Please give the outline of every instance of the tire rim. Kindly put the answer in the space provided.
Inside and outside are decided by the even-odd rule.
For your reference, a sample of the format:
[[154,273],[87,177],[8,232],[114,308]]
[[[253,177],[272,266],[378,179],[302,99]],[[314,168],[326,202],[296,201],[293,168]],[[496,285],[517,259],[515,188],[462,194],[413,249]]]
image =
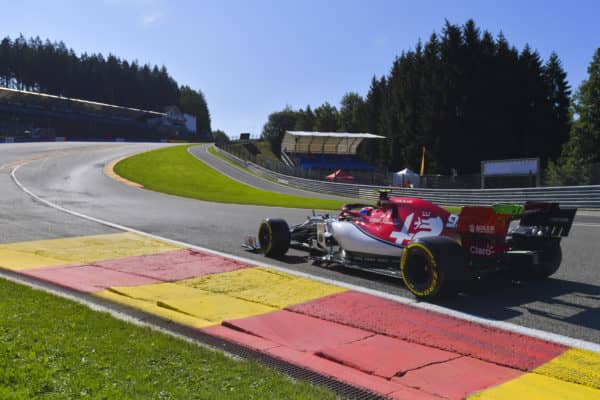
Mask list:
[[264,250],[268,248],[270,243],[270,233],[268,227],[266,227],[264,223],[260,228],[259,231],[258,237],[259,243],[261,249]]
[[415,290],[420,292],[430,288],[433,281],[433,269],[429,257],[424,252],[419,249],[410,249],[411,253],[406,261],[406,264],[404,268],[404,276],[406,280]]

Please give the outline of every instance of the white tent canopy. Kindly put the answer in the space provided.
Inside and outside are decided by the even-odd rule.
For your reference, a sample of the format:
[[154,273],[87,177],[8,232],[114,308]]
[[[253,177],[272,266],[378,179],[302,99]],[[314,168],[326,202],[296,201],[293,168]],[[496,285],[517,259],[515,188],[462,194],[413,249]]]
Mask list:
[[356,154],[358,146],[364,139],[383,139],[386,137],[365,133],[318,132],[290,131],[286,131],[281,146],[282,150],[288,153],[334,154]]
[[400,186],[404,187],[408,185],[412,185],[412,187],[419,187],[420,177],[417,173],[407,168],[394,173],[392,177],[392,184],[395,186]]

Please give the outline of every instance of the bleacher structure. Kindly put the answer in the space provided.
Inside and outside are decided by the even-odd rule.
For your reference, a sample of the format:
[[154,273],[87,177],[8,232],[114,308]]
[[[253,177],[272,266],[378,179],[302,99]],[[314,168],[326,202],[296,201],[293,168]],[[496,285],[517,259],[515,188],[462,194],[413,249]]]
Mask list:
[[362,141],[373,139],[385,139],[385,137],[367,133],[320,132],[286,131],[281,146],[281,158],[287,165],[307,170],[329,172],[339,169],[354,172],[366,172],[375,170],[375,167],[360,159],[357,154],[358,147]]
[[174,118],[172,113],[168,112],[163,113],[84,100],[0,87],[0,136],[30,139],[27,132],[42,132],[42,139],[46,136],[62,136],[70,140],[81,139],[112,139],[121,138],[129,140],[153,140],[171,137],[176,133],[189,134],[183,118]]

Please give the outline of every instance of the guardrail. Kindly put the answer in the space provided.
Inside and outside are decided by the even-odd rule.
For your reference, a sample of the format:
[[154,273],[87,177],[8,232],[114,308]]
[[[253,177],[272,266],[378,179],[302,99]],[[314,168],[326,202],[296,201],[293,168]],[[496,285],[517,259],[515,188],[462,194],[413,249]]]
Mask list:
[[[588,209],[600,209],[600,185],[582,186],[497,189],[417,189],[386,187],[391,190],[392,195],[401,196],[420,197],[436,203],[448,205],[489,205],[497,203],[536,201],[555,201],[564,206]],[[375,201],[377,197],[376,190],[383,187],[377,186],[339,183],[299,178],[275,172],[248,161],[243,160],[215,146],[219,153],[238,164],[260,175],[280,183],[303,189],[346,197]]]

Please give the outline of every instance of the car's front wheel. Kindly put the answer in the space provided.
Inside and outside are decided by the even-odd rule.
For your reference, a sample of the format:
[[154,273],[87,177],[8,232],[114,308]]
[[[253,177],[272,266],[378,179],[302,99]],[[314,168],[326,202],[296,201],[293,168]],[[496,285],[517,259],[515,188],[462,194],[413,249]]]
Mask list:
[[290,244],[290,230],[286,221],[282,219],[273,219],[267,218],[260,223],[258,234],[258,239],[261,251],[268,257],[281,257],[288,251]]

